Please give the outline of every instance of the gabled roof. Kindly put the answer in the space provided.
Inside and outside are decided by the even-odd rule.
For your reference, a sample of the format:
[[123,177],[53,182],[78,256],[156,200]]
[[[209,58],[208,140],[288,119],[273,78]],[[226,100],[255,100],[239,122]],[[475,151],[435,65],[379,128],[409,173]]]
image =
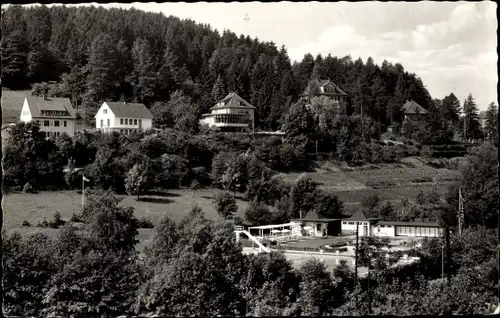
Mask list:
[[418,114],[416,113],[423,115],[428,114],[428,111],[421,106],[417,103],[415,101],[409,100],[410,101],[406,101],[406,103],[402,107],[405,114]]
[[[318,80],[320,87],[323,88],[327,85],[330,84],[334,86],[334,88],[335,92],[327,92],[316,94],[319,95],[349,95],[339,88],[340,87],[330,80],[324,79],[320,80]],[[308,94],[308,87],[306,87],[306,89],[301,96],[307,96]]]
[[153,117],[151,113],[144,104],[140,103],[108,102],[103,102],[107,104],[110,109],[116,117],[129,117],[133,118],[152,119]]
[[360,209],[358,209],[353,215],[346,219],[345,220],[363,221],[367,221],[378,220],[377,218],[367,218],[363,211]]
[[331,83],[334,87],[337,93],[341,94],[342,95],[348,95],[344,91],[340,89],[340,87],[331,81],[329,80],[320,80],[320,87],[324,87],[328,84]]
[[[35,96],[26,96],[25,98],[27,101],[30,112],[32,117],[54,117],[54,116],[41,115],[41,111],[64,111],[67,113],[67,117],[72,118],[76,118],[76,113],[72,106],[71,102],[69,98],[63,98],[47,97],[47,98]],[[62,116],[55,116],[60,117]]]
[[[225,97],[219,101],[218,101],[217,105],[214,106],[210,109],[232,108],[236,107],[237,108],[251,108],[255,109],[255,107],[250,104],[237,94],[235,92],[231,92]],[[219,103],[223,103],[223,105],[219,105]]]

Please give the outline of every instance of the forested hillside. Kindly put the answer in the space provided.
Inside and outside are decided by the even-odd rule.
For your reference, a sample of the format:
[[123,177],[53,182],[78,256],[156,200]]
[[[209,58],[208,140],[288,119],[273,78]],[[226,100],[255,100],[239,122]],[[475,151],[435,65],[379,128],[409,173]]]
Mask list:
[[2,11],[2,86],[12,89],[24,89],[35,83],[55,81],[59,83],[51,88],[50,94],[68,96],[80,107],[95,110],[102,100],[140,101],[151,107],[154,102],[167,101],[174,91],[181,90],[192,99],[192,112],[197,116],[206,111],[215,101],[233,90],[257,107],[258,127],[262,129],[279,129],[289,105],[304,91],[310,79],[331,79],[349,95],[347,109],[349,114],[360,113],[362,103],[365,114],[386,125],[400,117],[400,109],[406,99],[413,99],[425,108],[433,110],[434,102],[418,76],[405,72],[403,66],[385,61],[379,66],[370,58],[365,62],[360,59],[354,60],[350,56],[338,57],[306,54],[301,62],[292,64],[285,47],[278,48],[273,42],[264,42],[224,30],[221,34],[209,26],[156,13],[149,13],[138,10],[107,9],[96,7],[39,6],[28,8],[11,6]]

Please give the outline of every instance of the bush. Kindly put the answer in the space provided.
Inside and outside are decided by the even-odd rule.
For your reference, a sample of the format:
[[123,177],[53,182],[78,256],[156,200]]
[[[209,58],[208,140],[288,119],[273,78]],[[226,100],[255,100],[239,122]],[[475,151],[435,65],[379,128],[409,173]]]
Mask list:
[[74,213],[73,214],[70,220],[72,222],[78,223],[83,222],[80,214]]
[[26,227],[30,227],[31,226],[29,222],[25,220],[23,220],[21,226]]
[[154,226],[152,222],[149,218],[145,217],[144,217],[139,220],[139,228],[147,229],[154,228]]
[[27,182],[23,187],[23,192],[26,193],[36,193],[36,191],[33,186],[30,182]]
[[45,217],[44,217],[42,221],[43,222],[38,222],[36,226],[39,227],[43,228],[47,228],[49,227],[49,223]]

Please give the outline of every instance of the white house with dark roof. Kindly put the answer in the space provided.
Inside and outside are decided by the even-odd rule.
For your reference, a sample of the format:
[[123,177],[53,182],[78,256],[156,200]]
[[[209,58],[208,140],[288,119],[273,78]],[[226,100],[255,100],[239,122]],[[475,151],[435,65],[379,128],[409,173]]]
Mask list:
[[112,102],[103,102],[100,108],[95,115],[97,129],[103,132],[112,132],[114,131],[125,134],[130,134],[136,131],[144,130],[148,130],[152,128],[152,115],[145,105],[140,103]]
[[211,127],[216,127],[224,131],[253,131],[254,129],[255,107],[250,104],[237,94],[233,92],[229,94],[210,109],[211,113],[202,115],[200,122],[201,125],[205,125]]
[[[314,96],[326,96],[333,101],[338,103],[342,102],[346,102],[348,94],[343,91],[340,87],[330,80],[325,79],[323,80],[318,80],[319,86],[319,91],[313,93]],[[309,86],[300,97],[307,100],[309,97]]]
[[40,126],[40,131],[44,133],[46,137],[56,137],[64,133],[73,136],[75,132],[75,128],[76,114],[69,99],[67,98],[59,98],[43,96],[44,97],[32,96],[26,96],[23,105],[20,117],[20,121],[25,122],[37,122]]

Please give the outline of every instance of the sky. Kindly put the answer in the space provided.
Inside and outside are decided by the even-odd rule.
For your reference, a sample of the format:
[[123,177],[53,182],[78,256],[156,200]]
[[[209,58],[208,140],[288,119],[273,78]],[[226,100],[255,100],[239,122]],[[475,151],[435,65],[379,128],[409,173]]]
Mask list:
[[342,57],[350,54],[354,61],[360,56],[365,62],[369,56],[379,65],[385,60],[403,65],[406,71],[417,74],[426,86],[433,98],[442,98],[452,92],[463,102],[469,93],[473,94],[480,109],[484,111],[489,103],[494,102],[498,105],[497,90],[497,34],[496,3],[491,1],[473,2],[438,2],[423,1],[419,2],[280,2],[268,3],[252,2],[212,3],[203,2],[193,3],[172,3],[92,4],[107,7],[136,8],[146,11],[162,13],[209,24],[220,32],[227,28],[238,35],[245,34],[263,41],[273,41],[278,46],[285,45],[292,60],[300,61],[306,53],[328,55]]

